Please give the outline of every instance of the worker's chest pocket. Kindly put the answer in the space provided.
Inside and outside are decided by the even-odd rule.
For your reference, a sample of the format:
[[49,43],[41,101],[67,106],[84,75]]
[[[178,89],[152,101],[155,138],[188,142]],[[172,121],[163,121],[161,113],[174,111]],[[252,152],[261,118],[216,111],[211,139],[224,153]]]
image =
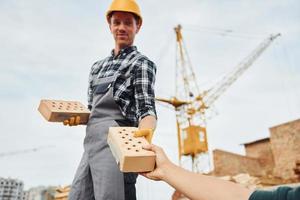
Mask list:
[[96,85],[95,84],[94,92],[95,96],[97,94],[104,94],[109,90],[112,85],[112,83],[110,82],[106,82],[108,83],[103,83]]

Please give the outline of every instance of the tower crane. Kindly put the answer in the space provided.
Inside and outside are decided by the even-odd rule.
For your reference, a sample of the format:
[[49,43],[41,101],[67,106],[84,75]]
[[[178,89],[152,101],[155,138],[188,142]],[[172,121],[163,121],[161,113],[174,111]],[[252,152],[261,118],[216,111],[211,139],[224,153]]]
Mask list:
[[3,157],[5,157],[17,155],[27,153],[34,152],[38,151],[42,149],[54,147],[53,145],[49,146],[51,145],[47,146],[42,146],[34,148],[19,150],[7,152],[0,153],[0,158]]
[[[249,56],[248,56],[233,69],[233,71],[224,76],[219,82],[209,89],[202,92],[200,92],[195,72],[193,68],[184,42],[181,30],[183,28],[179,25],[174,28],[176,35],[176,54],[177,52],[176,61],[176,81],[175,96],[170,99],[156,98],[158,101],[170,104],[174,109],[176,113],[177,134],[178,140],[178,153],[180,166],[182,163],[182,157],[185,156],[191,157],[192,161],[192,171],[199,171],[204,172],[204,169],[198,169],[196,165],[197,164],[196,159],[202,156],[208,157],[208,145],[206,129],[206,112],[219,97],[238,79],[271,44],[280,34],[271,35],[258,45],[259,46],[251,52]],[[209,165],[209,159],[207,159],[208,163]]]

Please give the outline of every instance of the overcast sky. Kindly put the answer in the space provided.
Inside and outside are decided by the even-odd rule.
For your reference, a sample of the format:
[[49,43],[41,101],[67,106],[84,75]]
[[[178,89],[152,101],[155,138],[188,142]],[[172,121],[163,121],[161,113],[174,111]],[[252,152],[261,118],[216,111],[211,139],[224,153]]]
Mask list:
[[[179,22],[183,27],[183,35],[201,88],[206,89],[224,74],[228,72],[247,56],[261,41],[272,33],[281,33],[282,37],[278,38],[257,60],[215,103],[212,116],[208,123],[208,135],[210,151],[216,148],[243,154],[241,143],[248,142],[269,136],[269,127],[300,118],[300,48],[299,44],[300,26],[300,2],[296,0],[251,1],[241,0],[218,1],[214,0],[167,0],[161,1],[155,0],[139,1],[144,19],[143,27],[136,39],[136,44],[140,50],[157,64],[156,96],[167,97],[174,95],[175,61],[175,35],[173,29]],[[74,100],[78,100],[86,104],[86,92],[89,69],[94,62],[108,55],[114,44],[104,17],[110,1],[106,0],[75,1],[71,0],[0,0],[0,81],[1,85],[0,98],[0,121],[1,125],[0,140],[0,154],[37,148],[35,152],[26,152],[14,155],[0,157],[0,176],[16,178],[23,180],[26,188],[42,185],[66,185],[71,183],[83,150],[82,144],[85,133],[85,127],[65,127],[60,124],[46,122],[37,111],[40,99],[44,98]],[[177,142],[174,111],[157,104],[158,116],[158,126],[153,142],[163,147],[174,162],[177,162]],[[138,187],[138,199],[168,199],[173,190],[164,183],[154,182],[139,178]],[[224,34],[226,30],[230,30],[230,34]]]

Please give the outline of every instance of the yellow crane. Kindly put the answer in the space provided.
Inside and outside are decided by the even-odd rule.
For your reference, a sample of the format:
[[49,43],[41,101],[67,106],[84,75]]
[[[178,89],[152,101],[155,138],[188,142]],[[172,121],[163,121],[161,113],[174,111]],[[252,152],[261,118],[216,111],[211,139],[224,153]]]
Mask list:
[[178,142],[178,150],[179,162],[181,166],[183,156],[191,157],[192,161],[192,171],[203,172],[206,170],[198,169],[196,159],[203,156],[207,158],[208,169],[209,168],[208,145],[206,127],[206,112],[215,101],[238,79],[269,46],[280,34],[271,35],[258,45],[259,46],[251,52],[249,56],[247,57],[240,63],[229,73],[222,78],[216,85],[209,89],[201,92],[199,88],[197,79],[188,54],[181,31],[182,29],[181,24],[174,28],[176,36],[176,79],[175,96],[170,99],[156,98],[158,101],[170,104],[174,109],[176,113],[177,132]]

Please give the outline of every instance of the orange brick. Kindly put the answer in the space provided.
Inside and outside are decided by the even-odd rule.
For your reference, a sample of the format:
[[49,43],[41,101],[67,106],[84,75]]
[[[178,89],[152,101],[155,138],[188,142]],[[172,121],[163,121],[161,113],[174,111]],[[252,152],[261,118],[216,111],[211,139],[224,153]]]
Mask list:
[[138,172],[153,171],[155,164],[155,153],[151,151],[144,150],[141,146],[149,144],[147,140],[143,137],[133,137],[134,133],[138,129],[134,127],[110,127],[109,130],[108,137],[107,141],[114,156],[118,164],[121,171],[124,172]]
[[86,124],[88,121],[90,112],[84,105],[77,101],[73,101],[53,100],[45,100],[45,99],[40,101],[40,104],[38,109],[39,111],[47,121],[52,122],[62,122],[65,120],[75,116],[80,116],[80,124]]

